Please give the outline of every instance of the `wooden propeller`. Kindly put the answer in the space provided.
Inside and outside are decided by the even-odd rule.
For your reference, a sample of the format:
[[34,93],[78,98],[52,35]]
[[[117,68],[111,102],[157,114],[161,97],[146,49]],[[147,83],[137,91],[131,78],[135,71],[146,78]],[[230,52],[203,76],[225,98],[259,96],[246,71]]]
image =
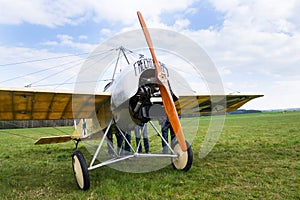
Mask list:
[[155,76],[157,80],[163,103],[166,113],[174,132],[177,139],[178,143],[183,151],[185,152],[187,150],[187,146],[185,140],[182,129],[176,109],[175,105],[173,101],[168,82],[167,78],[162,70],[162,69],[156,57],[154,50],[153,44],[148,30],[144,20],[141,13],[138,10],[137,14],[144,34],[151,54],[155,67]]

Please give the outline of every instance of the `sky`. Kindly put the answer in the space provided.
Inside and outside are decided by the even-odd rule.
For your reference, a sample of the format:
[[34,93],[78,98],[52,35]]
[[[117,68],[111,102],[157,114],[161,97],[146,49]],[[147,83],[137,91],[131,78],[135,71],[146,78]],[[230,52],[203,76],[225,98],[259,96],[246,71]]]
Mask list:
[[241,93],[264,94],[264,97],[252,101],[243,106],[244,109],[259,109],[263,110],[272,109],[300,108],[300,16],[300,2],[296,0],[288,0],[284,1],[276,0],[251,0],[247,1],[237,0],[171,0],[112,0],[108,1],[100,0],[95,1],[89,0],[56,0],[52,1],[44,0],[19,1],[15,0],[0,0],[0,87],[22,87],[30,85],[41,88],[49,83],[48,76],[52,75],[57,77],[50,82],[54,85],[57,80],[70,81],[65,77],[75,77],[84,60],[99,44],[113,36],[122,32],[139,28],[139,24],[136,14],[138,10],[142,12],[148,27],[172,30],[183,34],[191,39],[204,49],[214,63],[222,79],[226,93]]

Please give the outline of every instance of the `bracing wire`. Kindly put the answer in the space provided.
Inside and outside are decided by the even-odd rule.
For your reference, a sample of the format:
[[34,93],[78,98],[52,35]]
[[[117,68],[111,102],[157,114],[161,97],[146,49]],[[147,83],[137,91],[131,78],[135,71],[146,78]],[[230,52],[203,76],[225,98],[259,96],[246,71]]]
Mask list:
[[[95,82],[109,81],[113,81],[114,77],[111,79],[107,79],[88,81],[83,81],[77,82],[79,81],[73,82],[67,82],[69,81],[78,75],[73,75],[61,83],[44,85],[37,85],[40,86],[52,86],[56,85],[58,86],[54,88],[56,89],[61,86],[64,85],[79,84],[83,84]],[[114,49],[112,49],[109,51],[107,52],[113,53],[113,51],[111,50],[116,50],[118,51],[117,55],[118,54],[116,62],[116,65],[118,65],[118,61],[122,56],[121,52],[124,52],[124,51],[133,57],[135,56],[133,55],[138,55],[140,58],[141,54],[137,54],[125,48],[121,47]],[[94,64],[89,65],[89,67],[86,67],[81,69],[81,73],[82,73],[88,70],[97,63],[98,60],[96,60],[92,63]],[[101,57],[96,56],[98,55],[93,55],[88,58],[98,57],[99,60],[104,59],[112,54],[108,54]],[[127,64],[129,64],[128,58],[126,58]],[[123,54],[124,57],[124,53]]]
[[11,78],[5,80],[0,82],[1,83],[3,83],[15,80],[17,79],[26,77],[32,75],[36,74],[50,70],[55,69],[60,67],[65,66],[78,61],[82,61],[83,60],[82,58],[74,61],[71,61],[66,63],[60,64],[55,66],[40,70],[33,72],[23,75],[18,76]]
[[72,54],[63,56],[51,57],[50,58],[38,59],[25,61],[10,63],[4,64],[0,64],[0,67],[7,66],[16,65],[30,63],[44,61],[55,59],[59,59],[63,58],[77,56],[90,54],[87,52],[84,53],[76,54]]
[[[68,78],[62,82],[61,83],[41,84],[37,84],[45,80],[55,76],[63,72],[79,66],[86,58],[81,58],[74,60],[57,65],[49,67],[48,68],[29,73],[11,78],[1,81],[0,82],[1,83],[3,83],[16,80],[22,78],[37,74],[51,70],[59,68],[65,68],[57,72],[52,73],[34,82],[28,84],[24,87],[31,87],[52,86],[56,86],[55,89],[63,85],[70,85],[75,83],[84,84],[90,82],[111,81],[111,79],[96,80],[90,81],[86,81],[76,82],[70,81],[77,75],[74,75]],[[119,54],[118,57],[125,56],[123,57],[127,60],[127,64],[129,64],[128,58],[130,57],[132,58],[129,60],[134,60],[134,59],[143,57],[144,55],[135,52],[121,46],[122,47],[97,52],[93,52],[93,54],[89,56],[89,60],[91,58],[97,58],[92,66],[102,59],[103,59],[111,54],[110,53],[116,50],[121,51],[122,51],[123,55]],[[4,64],[0,64],[0,67],[3,66],[17,65],[21,64],[37,62],[45,61],[49,60],[65,58],[75,56],[86,55],[90,53],[81,53],[79,54],[75,54],[62,56],[52,57],[40,59],[31,60]],[[85,70],[84,71],[89,69],[91,67],[88,67],[81,70]],[[71,66],[69,65],[72,64]]]
[[71,82],[58,83],[46,84],[34,85],[30,87],[38,87],[53,86],[58,86],[54,88],[56,88],[63,85],[72,85],[76,83],[79,84],[86,84],[95,82],[110,81],[113,79],[104,79],[102,80],[89,81]]
[[[56,89],[61,86],[64,85],[69,85],[68,81],[69,81],[77,76],[77,74],[76,74],[72,76],[62,82],[58,84],[56,84],[57,86],[53,89]],[[70,83],[72,84],[76,84],[74,83],[80,84],[96,82],[103,81],[108,81],[112,79],[105,79],[103,80],[99,80],[95,81],[97,80],[91,81],[84,81],[78,82],[78,81]],[[94,62],[94,64],[89,66],[89,67],[82,68],[80,72],[81,73],[82,73],[88,70],[95,64],[97,64],[97,62]],[[102,57],[98,59],[103,59],[107,57],[112,53],[113,53],[114,48],[106,52],[107,53],[109,54],[102,56],[104,57]],[[98,55],[93,55],[88,58],[91,58],[96,57],[97,59]]]
[[76,64],[72,65],[69,67],[65,69],[51,74],[41,79],[39,79],[39,80],[29,84],[24,87],[31,87],[32,85],[40,82],[56,75],[62,72],[66,71],[70,69],[79,66],[77,64],[75,65]]
[[[4,129],[6,130],[0,130],[0,133],[5,133],[13,135],[20,137],[21,137],[33,140],[37,140],[38,138],[33,137],[22,134],[20,134],[13,132],[8,129]],[[54,129],[62,133],[66,134],[70,134],[70,132],[65,131],[58,128],[57,129],[55,122],[54,125],[49,127],[49,128]],[[17,128],[27,128],[27,127],[19,125],[15,123],[9,121],[5,121],[5,123],[12,125]],[[45,131],[40,131],[40,132],[48,135],[49,133],[50,132],[43,130]],[[53,136],[59,136],[59,134],[54,134],[52,133]]]
[[[51,74],[45,77],[27,85],[24,87],[32,87],[32,85],[33,85],[47,79],[57,75],[61,73],[62,72],[66,71],[72,68],[78,67],[79,65],[79,63],[76,63],[74,64],[69,67],[59,71]],[[104,51],[106,52],[97,53],[94,55],[92,55],[92,57],[96,57],[104,54],[110,52],[108,51]],[[84,59],[80,59],[80,64],[81,62]]]
[[[86,59],[87,58],[81,58],[61,64],[57,65],[33,72],[23,75],[18,76],[1,81],[0,82],[1,83],[3,83],[16,80],[20,78],[23,78],[32,75],[36,74],[50,70],[52,70],[61,67],[66,66],[72,63],[78,62],[78,64]],[[76,54],[64,56],[58,57],[53,57],[44,59],[40,59],[28,61],[21,62],[15,63],[11,63],[8,65],[19,64],[23,63],[36,62],[43,61],[53,59],[57,59],[74,56],[89,54],[87,53],[84,53],[80,54]],[[100,55],[105,53],[108,51],[105,51],[101,52],[97,52],[94,56]],[[0,66],[4,66],[5,65],[0,65]]]
[[37,140],[37,138],[32,137],[24,135],[19,134],[6,130],[0,130],[0,133],[6,133],[10,135],[14,135],[20,137],[27,138],[25,139]]

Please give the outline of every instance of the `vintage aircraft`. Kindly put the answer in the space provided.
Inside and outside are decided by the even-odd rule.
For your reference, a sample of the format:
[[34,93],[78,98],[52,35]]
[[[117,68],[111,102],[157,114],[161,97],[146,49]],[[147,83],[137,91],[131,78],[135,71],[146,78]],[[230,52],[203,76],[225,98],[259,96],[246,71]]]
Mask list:
[[[65,119],[93,119],[89,126],[95,126],[88,135],[81,134],[82,130],[78,128],[73,135],[41,138],[35,144],[46,144],[63,142],[72,140],[76,141],[76,148],[79,141],[97,141],[97,147],[93,152],[92,160],[88,166],[82,153],[78,149],[73,153],[72,160],[75,177],[78,187],[84,191],[90,188],[89,171],[104,166],[113,164],[122,161],[135,158],[166,158],[171,159],[173,167],[179,170],[188,171],[192,165],[193,157],[192,149],[190,145],[186,140],[181,121],[185,117],[198,117],[201,115],[206,115],[230,112],[237,109],[249,101],[264,95],[245,95],[241,94],[223,95],[182,94],[176,93],[176,85],[172,84],[172,79],[180,80],[181,85],[187,83],[178,73],[157,60],[156,56],[150,35],[142,16],[138,11],[138,17],[151,54],[151,58],[141,58],[127,68],[105,88],[105,92],[93,94],[52,91],[33,90],[29,88],[25,89],[0,89],[0,120],[44,120],[48,119],[52,120]],[[145,154],[139,152],[130,145],[130,152],[115,151],[112,146],[113,152],[113,156],[106,160],[96,163],[99,158],[100,152],[105,146],[107,139],[113,128],[117,130],[122,137],[125,144],[130,144],[126,136],[127,132],[131,130],[135,126],[144,127],[145,124],[150,124],[160,137],[164,143],[168,146],[170,153],[166,154],[157,153]],[[163,125],[168,119],[176,137],[174,141],[170,145],[162,136],[154,121],[160,121]]]

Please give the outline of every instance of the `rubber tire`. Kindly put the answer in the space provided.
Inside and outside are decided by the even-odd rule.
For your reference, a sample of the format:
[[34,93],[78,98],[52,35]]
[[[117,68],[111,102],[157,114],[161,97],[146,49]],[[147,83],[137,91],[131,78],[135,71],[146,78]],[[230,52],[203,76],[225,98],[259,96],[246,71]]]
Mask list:
[[182,151],[177,141],[173,144],[172,143],[172,148],[174,151],[174,152],[179,154],[179,156],[181,151],[183,153],[178,158],[172,158],[172,164],[173,168],[178,170],[187,171],[191,168],[193,160],[193,152],[191,147],[189,143],[186,140],[187,150],[186,152],[183,152]]
[[88,168],[84,157],[82,153],[78,150],[77,150],[73,152],[72,158],[72,162],[73,170],[76,182],[79,189],[84,190],[88,190],[90,187],[90,181],[88,172]]

